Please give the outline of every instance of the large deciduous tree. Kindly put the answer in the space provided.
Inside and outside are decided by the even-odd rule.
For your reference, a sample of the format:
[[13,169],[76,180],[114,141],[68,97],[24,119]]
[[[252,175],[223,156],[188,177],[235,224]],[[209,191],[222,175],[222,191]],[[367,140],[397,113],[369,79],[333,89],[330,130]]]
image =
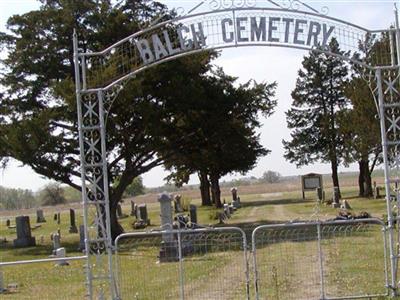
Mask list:
[[195,109],[181,108],[180,113],[176,115],[177,119],[168,130],[174,133],[169,135],[168,145],[176,150],[171,161],[167,163],[166,167],[173,170],[172,178],[179,184],[187,181],[190,174],[198,172],[200,180],[200,188],[203,205],[209,205],[213,203],[218,207],[222,206],[220,195],[219,180],[222,176],[232,172],[246,173],[254,167],[259,157],[268,154],[268,150],[264,149],[259,142],[259,137],[255,130],[261,126],[259,118],[260,113],[267,117],[272,113],[276,103],[274,98],[276,84],[256,83],[252,81],[239,85],[235,85],[236,78],[224,74],[222,70],[218,70],[211,76],[199,78],[196,82],[198,93],[189,95],[188,101],[192,101]]
[[[85,51],[98,51],[139,30],[159,17],[168,15],[167,7],[157,2],[146,0],[129,0],[119,1],[115,4],[108,0],[66,1],[51,0],[43,0],[39,10],[11,17],[7,24],[9,32],[0,34],[0,46],[6,50],[7,56],[2,62],[2,72],[0,83],[3,88],[0,100],[0,157],[3,162],[13,158],[29,166],[38,173],[47,177],[69,185],[79,190],[79,155],[76,104],[75,99],[72,35],[75,28],[81,39],[79,47]],[[171,122],[172,112],[163,110],[165,100],[183,101],[179,90],[175,87],[163,92],[163,99],[156,98],[159,91],[158,83],[151,80],[154,74],[167,86],[174,86],[174,79],[170,75],[179,73],[182,77],[189,78],[194,74],[206,74],[211,55],[206,55],[177,61],[163,66],[161,72],[150,70],[136,79],[129,82],[109,110],[107,122],[107,150],[109,154],[109,164],[108,169],[110,181],[118,180],[110,188],[111,231],[114,238],[124,230],[119,224],[116,215],[116,208],[125,190],[136,177],[161,164],[165,158],[156,155],[166,137],[161,137],[158,129],[163,122]],[[165,156],[171,152],[163,148]]]
[[[295,88],[292,93],[293,100],[291,109],[286,113],[288,127],[292,129],[291,136],[291,140],[283,142],[285,150],[285,158],[298,166],[307,165],[318,161],[331,163],[332,177],[333,185],[339,187],[338,170],[342,157],[344,141],[339,131],[338,117],[341,111],[349,105],[349,101],[343,92],[347,82],[348,68],[341,58],[316,51],[311,51],[309,55],[305,57],[302,63],[303,68],[299,70]],[[343,54],[336,39],[332,39],[328,46],[330,52],[340,55]]]

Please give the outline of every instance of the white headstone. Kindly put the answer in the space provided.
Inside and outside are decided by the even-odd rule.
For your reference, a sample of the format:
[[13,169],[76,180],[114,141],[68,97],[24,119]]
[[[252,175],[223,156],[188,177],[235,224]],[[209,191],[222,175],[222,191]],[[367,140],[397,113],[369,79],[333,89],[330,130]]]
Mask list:
[[[66,252],[65,248],[58,248],[55,252],[56,259],[57,258],[65,258],[66,256]],[[66,266],[70,264],[65,260],[59,260],[61,261],[57,262],[57,265],[62,266]]]

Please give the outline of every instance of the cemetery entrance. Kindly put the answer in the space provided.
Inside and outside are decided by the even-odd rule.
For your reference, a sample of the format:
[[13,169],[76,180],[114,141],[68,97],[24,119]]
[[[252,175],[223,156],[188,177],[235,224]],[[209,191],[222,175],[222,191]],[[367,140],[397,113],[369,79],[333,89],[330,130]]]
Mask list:
[[[115,269],[113,253],[115,248],[111,240],[106,141],[106,120],[107,112],[112,102],[130,78],[140,76],[140,72],[159,64],[192,54],[213,49],[222,49],[236,47],[269,46],[294,48],[308,51],[312,50],[338,56],[338,54],[330,53],[326,46],[332,38],[336,39],[346,54],[340,55],[343,60],[359,65],[364,71],[364,77],[369,83],[375,98],[381,126],[388,222],[386,227],[390,262],[388,270],[388,287],[395,294],[398,289],[397,269],[399,253],[396,245],[397,235],[390,197],[399,170],[400,120],[399,70],[400,64],[400,34],[396,15],[395,28],[384,30],[371,30],[329,16],[300,1],[286,1],[282,4],[272,1],[243,0],[239,1],[209,0],[200,2],[193,9],[169,21],[153,24],[148,28],[133,34],[100,52],[94,53],[81,52],[81,44],[74,34],[74,55],[80,143],[80,149],[85,228],[85,245],[88,257],[87,262],[87,280],[89,299],[103,299],[116,298],[119,294],[118,288],[120,279]],[[377,45],[372,59],[368,54],[355,55],[363,44],[372,42]],[[316,240],[321,241],[320,235],[324,233],[324,229],[317,223],[306,235],[315,236],[316,229]],[[282,285],[277,267],[276,275],[270,278],[278,286]],[[254,288],[259,292],[262,272],[260,272]],[[323,268],[323,264],[314,264],[313,271]],[[399,189],[394,198],[400,203]],[[328,299],[326,292],[321,290],[320,295]],[[320,242],[316,247],[324,247]],[[281,299],[289,299],[283,295]]]

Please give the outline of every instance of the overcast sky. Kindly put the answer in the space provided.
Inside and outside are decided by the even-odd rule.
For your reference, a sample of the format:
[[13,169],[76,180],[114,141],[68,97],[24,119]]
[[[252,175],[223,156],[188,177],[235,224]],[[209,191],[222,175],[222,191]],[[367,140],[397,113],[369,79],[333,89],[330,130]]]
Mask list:
[[[276,81],[278,85],[276,97],[278,101],[278,105],[273,116],[263,121],[263,126],[260,132],[262,144],[273,152],[269,155],[260,159],[256,168],[246,175],[260,177],[264,171],[269,170],[277,171],[284,175],[294,175],[313,172],[330,173],[330,166],[326,164],[316,164],[298,169],[283,158],[283,152],[282,139],[289,139],[290,133],[286,126],[285,113],[290,107],[291,101],[290,93],[294,89],[297,72],[301,65],[302,58],[306,53],[300,50],[264,47],[226,49],[214,63],[224,68],[227,74],[237,76],[242,83],[250,79],[271,82]],[[370,29],[385,29],[394,23],[393,1],[340,1],[303,1],[319,9],[323,6],[329,6],[329,15]],[[14,162],[5,170],[0,171],[0,185],[10,187],[31,189],[36,190],[46,184],[47,180],[37,175],[28,167],[22,167],[20,163]],[[0,31],[4,31],[7,19],[14,14],[22,14],[39,7],[39,2],[34,0],[0,0]],[[157,168],[144,175],[144,184],[149,187],[163,185],[163,178],[167,175],[162,168]],[[182,1],[166,0],[162,2],[171,7],[182,7],[187,10],[196,5],[199,1]],[[242,176],[238,174],[233,174],[222,178],[227,180]],[[340,171],[356,170],[357,166],[353,165],[348,169],[341,167]],[[197,179],[194,175],[190,183],[197,183]],[[267,2],[258,0],[258,3]]]

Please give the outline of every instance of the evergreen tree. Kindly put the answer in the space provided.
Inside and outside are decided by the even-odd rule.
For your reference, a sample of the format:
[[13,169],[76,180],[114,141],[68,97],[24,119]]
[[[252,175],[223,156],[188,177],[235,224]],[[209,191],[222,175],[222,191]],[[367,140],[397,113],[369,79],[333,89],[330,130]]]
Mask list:
[[[298,166],[307,165],[318,161],[331,163],[332,177],[333,185],[339,187],[338,171],[338,167],[343,157],[342,156],[344,144],[343,136],[340,136],[338,118],[340,112],[348,106],[349,101],[344,94],[344,89],[347,83],[348,68],[339,57],[330,55],[316,51],[312,51],[302,62],[303,68],[299,70],[295,88],[292,93],[293,102],[292,107],[286,114],[288,127],[292,130],[290,141],[283,141],[285,152],[285,158]],[[338,42],[333,38],[329,44],[329,51],[338,55],[342,55]]]
[[374,98],[368,84],[363,78],[357,77],[353,77],[347,85],[346,92],[347,97],[351,100],[351,108],[343,112],[340,123],[340,130],[345,137],[345,144],[346,162],[358,162],[359,168],[359,177],[358,181],[359,187],[359,196],[364,197],[369,197],[373,196],[371,175],[375,167],[381,160],[380,155],[382,150],[381,145],[380,127],[379,120],[376,118],[377,110]]

